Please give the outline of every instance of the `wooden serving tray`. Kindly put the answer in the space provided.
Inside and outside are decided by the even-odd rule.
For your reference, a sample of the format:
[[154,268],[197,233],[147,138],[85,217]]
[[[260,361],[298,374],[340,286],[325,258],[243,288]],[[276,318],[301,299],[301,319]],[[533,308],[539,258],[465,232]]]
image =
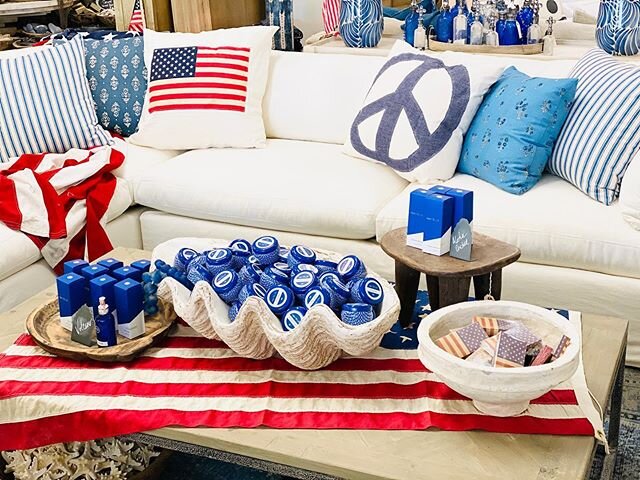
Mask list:
[[499,46],[479,45],[457,44],[440,42],[431,37],[428,42],[428,49],[432,51],[453,51],[469,53],[492,54],[515,55],[530,55],[541,54],[543,51],[543,43],[520,45]]
[[37,344],[46,351],[58,356],[78,361],[93,360],[105,362],[127,362],[134,359],[147,349],[156,344],[169,333],[177,317],[171,304],[159,299],[159,312],[155,316],[145,317],[146,332],[144,336],[131,340],[118,335],[118,344],[113,347],[100,348],[96,346],[88,347],[71,340],[71,332],[63,328],[60,322],[58,301],[56,299],[34,310],[27,319],[26,326],[29,333]]

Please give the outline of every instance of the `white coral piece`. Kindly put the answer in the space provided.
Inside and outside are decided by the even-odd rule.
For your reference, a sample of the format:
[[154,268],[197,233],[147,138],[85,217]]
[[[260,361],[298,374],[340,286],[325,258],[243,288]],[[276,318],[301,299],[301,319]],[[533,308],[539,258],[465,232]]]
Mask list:
[[[254,359],[263,359],[271,357],[277,353],[294,366],[302,369],[313,370],[323,368],[346,354],[354,356],[366,355],[378,347],[383,336],[399,318],[400,304],[397,294],[391,285],[374,272],[368,270],[368,275],[379,280],[385,295],[380,314],[372,321],[363,325],[354,326],[343,323],[327,305],[318,305],[309,310],[300,325],[288,332],[283,331],[280,321],[270,310],[262,299],[251,297],[244,303],[234,323],[228,317],[229,307],[222,301],[207,282],[198,282],[192,292],[172,278],[165,278],[159,286],[158,295],[174,304],[175,313],[205,338],[221,339],[238,355]],[[179,248],[188,247],[201,251],[227,246],[229,241],[195,238],[177,238],[158,245],[153,252],[153,260],[160,259],[172,265]],[[319,257],[336,261],[343,256],[333,252],[315,249]]]

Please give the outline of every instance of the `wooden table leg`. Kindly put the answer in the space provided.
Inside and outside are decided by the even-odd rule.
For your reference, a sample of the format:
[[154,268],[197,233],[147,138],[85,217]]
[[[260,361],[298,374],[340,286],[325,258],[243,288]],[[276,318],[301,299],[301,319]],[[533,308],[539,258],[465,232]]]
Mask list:
[[439,277],[427,276],[427,284],[431,311],[468,300],[471,278],[469,277]]
[[476,300],[483,300],[486,295],[490,293],[496,301],[501,299],[502,270],[501,269],[489,274],[481,275],[473,278],[475,296]]
[[400,322],[403,327],[408,326],[412,321],[420,278],[420,272],[417,271],[397,261],[395,262],[395,277],[396,283],[395,288],[401,303]]

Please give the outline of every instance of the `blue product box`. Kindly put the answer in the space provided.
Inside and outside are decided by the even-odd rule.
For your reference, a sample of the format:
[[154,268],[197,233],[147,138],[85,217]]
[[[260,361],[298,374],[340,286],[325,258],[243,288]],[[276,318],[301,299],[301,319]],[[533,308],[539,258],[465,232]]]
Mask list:
[[447,191],[451,189],[448,187],[440,185],[436,185],[429,188],[428,191],[430,193],[434,193],[439,194],[446,195]]
[[454,199],[453,227],[455,227],[461,219],[465,218],[472,227],[473,221],[474,196],[472,191],[454,188],[450,188],[444,194]]
[[113,258],[106,258],[108,259],[101,260],[96,263],[106,268],[111,272],[124,266],[123,262]]
[[111,272],[111,276],[115,278],[120,281],[120,280],[131,279],[141,283],[142,279],[142,271],[134,267],[130,266],[125,266]]
[[424,204],[425,208],[424,215],[425,220],[424,228],[423,245],[422,250],[426,253],[441,256],[449,252],[451,239],[454,204],[454,200],[448,196],[434,193],[430,193],[425,199]]
[[87,301],[87,305],[91,306],[90,287],[90,281],[100,276],[109,274],[109,270],[103,266],[95,264],[96,265],[87,265],[86,267],[82,268],[79,274],[83,276],[87,280],[86,287]]
[[93,279],[89,282],[90,286],[90,297],[91,305],[93,309],[94,317],[98,316],[99,297],[105,297],[106,303],[108,304],[110,313],[112,313],[116,321],[118,320],[117,307],[115,301],[114,287],[117,282],[116,279],[108,275],[103,275]]
[[57,286],[61,323],[64,328],[70,331],[72,330],[72,317],[78,310],[87,304],[87,279],[80,275],[72,273],[66,273],[56,279]]
[[413,191],[410,196],[409,211],[407,234],[407,245],[415,248],[422,249],[423,245],[426,219],[425,214],[427,207],[428,198],[430,194],[426,189],[420,188]]
[[141,259],[141,260],[136,261],[131,263],[131,267],[137,268],[139,270],[144,273],[145,272],[149,272],[151,264],[150,260]]
[[125,279],[115,284],[114,288],[116,305],[118,313],[117,322],[118,333],[126,338],[131,339],[144,335],[145,331],[145,323],[143,307],[144,303],[144,295],[143,288],[141,283],[131,279]]
[[90,264],[84,260],[80,259],[72,260],[64,263],[64,273],[73,273],[80,274],[81,270]]

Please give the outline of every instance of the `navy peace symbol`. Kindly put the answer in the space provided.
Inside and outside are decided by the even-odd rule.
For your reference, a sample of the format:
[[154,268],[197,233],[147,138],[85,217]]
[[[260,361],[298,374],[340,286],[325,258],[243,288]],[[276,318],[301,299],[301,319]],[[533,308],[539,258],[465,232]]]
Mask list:
[[[387,70],[397,64],[404,62],[421,62],[399,84],[396,90],[363,107],[356,117],[351,128],[350,136],[352,145],[357,152],[365,156],[386,164],[398,171],[409,172],[432,158],[441,151],[450,140],[452,132],[459,126],[470,99],[470,78],[467,69],[463,65],[447,66],[439,59],[417,54],[408,53],[399,55],[388,61],[378,74],[374,82]],[[442,69],[448,73],[451,79],[452,91],[448,109],[442,121],[434,132],[430,132],[423,112],[428,110],[430,105],[419,105],[413,94],[413,90],[421,79],[429,72],[436,69]],[[411,155],[403,159],[394,159],[390,157],[391,141],[399,119],[403,111],[407,117],[418,147]],[[383,113],[376,135],[374,151],[363,144],[358,128],[364,121],[381,112]]]

